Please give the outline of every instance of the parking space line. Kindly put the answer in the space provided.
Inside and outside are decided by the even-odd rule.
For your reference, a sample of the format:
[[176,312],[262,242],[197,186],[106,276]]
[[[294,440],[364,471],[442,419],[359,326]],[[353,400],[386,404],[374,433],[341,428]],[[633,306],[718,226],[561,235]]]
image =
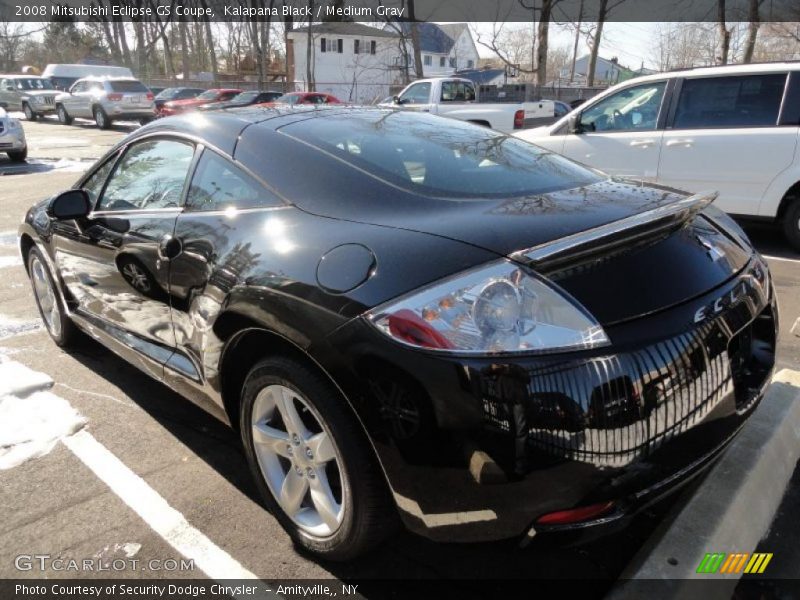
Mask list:
[[259,579],[247,569],[193,526],[156,491],[88,432],[84,430],[75,435],[62,439],[63,443],[123,501],[142,518],[145,522],[177,551],[187,558],[193,560],[196,567],[214,580],[239,579]]

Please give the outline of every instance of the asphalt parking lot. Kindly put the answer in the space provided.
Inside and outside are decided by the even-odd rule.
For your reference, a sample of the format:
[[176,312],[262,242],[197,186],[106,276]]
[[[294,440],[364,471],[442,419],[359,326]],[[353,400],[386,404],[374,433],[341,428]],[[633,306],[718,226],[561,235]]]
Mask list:
[[[0,355],[48,375],[55,381],[52,392],[65,400],[87,419],[86,430],[230,560],[232,577],[253,575],[263,579],[452,579],[454,587],[469,596],[469,578],[505,579],[559,577],[612,580],[650,534],[670,505],[659,505],[640,516],[631,528],[604,540],[580,547],[558,548],[537,540],[523,551],[513,542],[470,545],[439,545],[402,533],[367,558],[345,565],[321,563],[297,552],[272,516],[261,507],[235,433],[199,409],[88,339],[79,350],[67,353],[57,348],[41,328],[28,281],[16,249],[16,228],[31,203],[70,186],[87,167],[136,125],[116,123],[112,130],[99,131],[88,121],[64,127],[53,118],[24,124],[29,144],[29,164],[15,165],[0,157]],[[14,559],[20,555],[47,554],[54,557],[111,559],[135,555],[142,565],[182,557],[131,505],[136,503],[115,492],[68,447],[58,443],[50,453],[0,473],[0,578],[60,576],[52,570],[17,570]],[[798,369],[800,357],[800,255],[789,249],[771,227],[748,227],[748,231],[769,262],[776,283],[781,310],[778,368]],[[220,576],[197,567],[181,571],[128,569],[112,574],[116,577],[203,578]],[[358,588],[365,597],[382,597],[386,591],[379,585]]]

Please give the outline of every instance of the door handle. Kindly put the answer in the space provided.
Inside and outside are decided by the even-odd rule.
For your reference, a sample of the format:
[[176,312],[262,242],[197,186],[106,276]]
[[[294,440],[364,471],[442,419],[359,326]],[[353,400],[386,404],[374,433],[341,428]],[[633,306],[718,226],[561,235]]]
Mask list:
[[634,140],[630,142],[630,146],[633,147],[641,147],[646,148],[652,146],[655,142],[655,140]]
[[180,255],[182,251],[182,243],[179,238],[177,238],[169,234],[167,234],[162,237],[158,247],[158,252],[159,258],[165,261],[169,261]]
[[693,139],[673,139],[666,142],[666,146],[669,147],[677,146],[690,147],[693,145]]

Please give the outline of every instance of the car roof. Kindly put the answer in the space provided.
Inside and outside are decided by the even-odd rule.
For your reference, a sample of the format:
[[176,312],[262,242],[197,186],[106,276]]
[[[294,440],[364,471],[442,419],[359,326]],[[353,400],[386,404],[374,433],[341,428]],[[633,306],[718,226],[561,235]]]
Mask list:
[[285,125],[314,118],[322,118],[335,115],[339,116],[367,112],[378,114],[388,114],[397,110],[370,106],[362,107],[342,105],[276,105],[272,106],[254,105],[230,109],[223,112],[210,111],[201,113],[193,112],[159,119],[140,128],[125,140],[132,140],[142,135],[158,133],[175,133],[204,140],[226,153],[232,154],[241,133],[245,129],[252,126],[274,131]]
[[771,62],[716,66],[687,68],[656,73],[627,80],[617,86],[627,85],[633,82],[644,82],[661,80],[673,78],[690,78],[716,76],[783,72],[800,70],[800,61],[796,62]]

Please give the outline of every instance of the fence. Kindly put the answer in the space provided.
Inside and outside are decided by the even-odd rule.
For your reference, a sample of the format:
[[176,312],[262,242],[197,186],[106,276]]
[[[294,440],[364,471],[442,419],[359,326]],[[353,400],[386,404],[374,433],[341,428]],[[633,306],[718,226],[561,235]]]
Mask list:
[[285,88],[284,81],[276,81],[266,82],[260,87],[257,81],[237,80],[217,80],[216,85],[213,81],[205,80],[186,80],[180,79],[176,80],[165,78],[156,78],[154,79],[142,79],[143,83],[149,87],[159,87],[163,88],[172,87],[186,87],[207,89],[214,88],[226,88],[247,90],[278,91],[276,92],[295,91],[291,83],[289,89]]

